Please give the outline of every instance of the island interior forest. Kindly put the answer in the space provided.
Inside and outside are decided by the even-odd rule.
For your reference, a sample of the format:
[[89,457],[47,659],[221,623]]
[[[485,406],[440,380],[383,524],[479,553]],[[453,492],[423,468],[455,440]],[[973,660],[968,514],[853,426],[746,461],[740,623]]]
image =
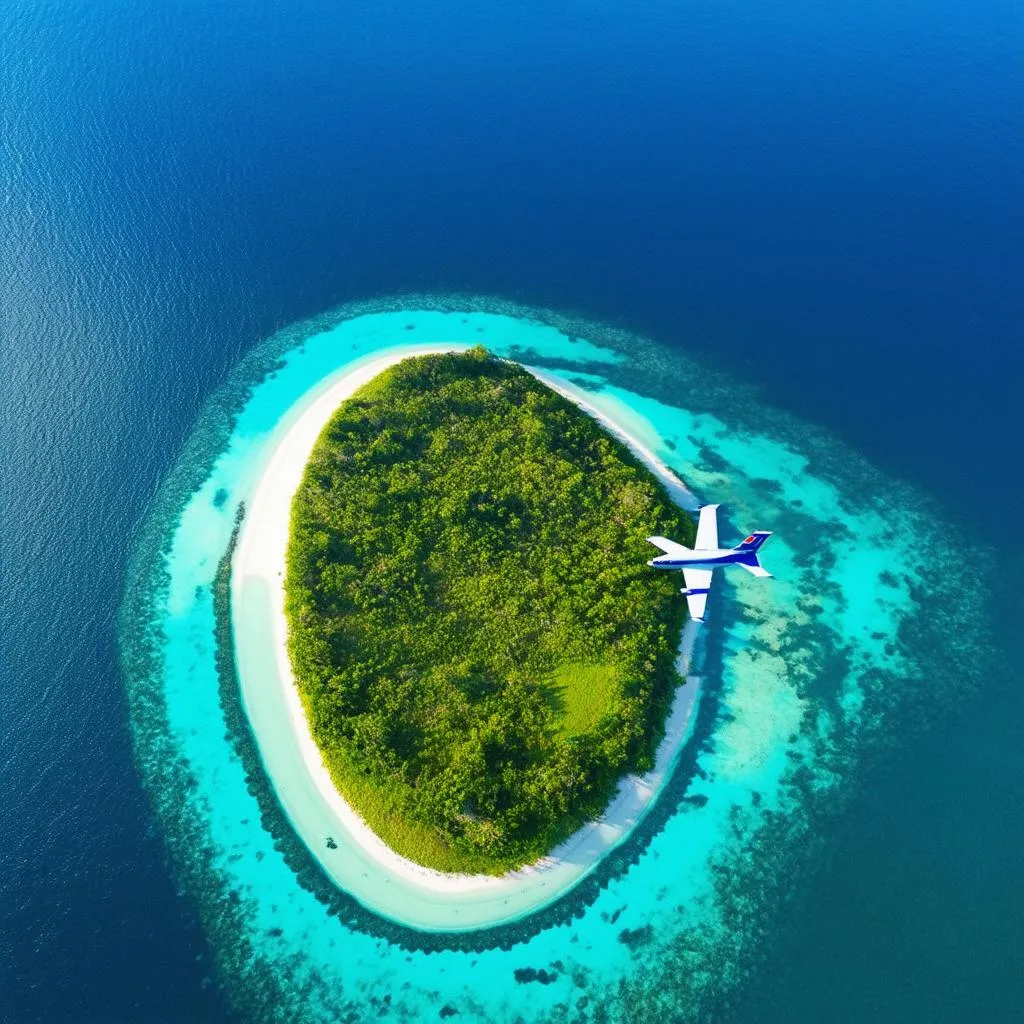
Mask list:
[[695,526],[648,469],[598,422],[521,367],[477,347],[466,352],[409,358],[384,371],[341,405],[317,442],[293,503],[285,585],[291,662],[315,739],[339,791],[392,850],[437,870],[498,874],[539,858],[605,806],[624,772],[650,769],[677,684],[676,653],[685,614],[676,576],[650,570],[647,536],[660,532],[692,545]]

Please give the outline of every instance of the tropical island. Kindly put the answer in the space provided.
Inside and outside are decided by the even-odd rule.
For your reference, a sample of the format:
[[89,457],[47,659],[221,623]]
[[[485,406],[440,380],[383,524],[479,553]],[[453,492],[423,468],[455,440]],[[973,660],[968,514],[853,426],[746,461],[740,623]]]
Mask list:
[[293,502],[285,584],[289,656],[310,729],[336,789],[390,849],[419,864],[445,872],[499,874],[537,859],[602,810],[623,774],[651,768],[677,682],[675,660],[685,612],[672,579],[648,572],[646,535],[661,532],[692,542],[694,525],[671,501],[657,477],[591,417],[515,364],[478,349],[408,358],[383,371],[341,404],[316,442]]

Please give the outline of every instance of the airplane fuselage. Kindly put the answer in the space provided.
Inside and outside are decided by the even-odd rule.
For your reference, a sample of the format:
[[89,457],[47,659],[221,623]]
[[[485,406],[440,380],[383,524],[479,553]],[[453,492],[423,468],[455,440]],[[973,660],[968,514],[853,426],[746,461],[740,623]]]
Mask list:
[[731,564],[740,564],[749,560],[747,554],[732,549],[697,550],[687,554],[676,554],[660,556],[648,561],[647,565],[656,569],[675,570],[686,568],[714,567]]

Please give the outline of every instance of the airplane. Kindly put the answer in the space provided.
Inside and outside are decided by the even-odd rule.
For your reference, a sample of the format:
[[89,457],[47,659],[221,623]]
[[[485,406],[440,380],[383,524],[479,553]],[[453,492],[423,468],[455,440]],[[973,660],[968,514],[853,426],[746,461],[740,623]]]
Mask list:
[[648,566],[657,569],[682,571],[686,585],[680,592],[686,595],[691,618],[703,623],[706,603],[715,566],[738,565],[759,578],[772,576],[760,564],[756,553],[773,533],[764,531],[753,531],[739,546],[729,549],[720,548],[718,540],[717,504],[709,504],[700,509],[694,550],[661,536],[653,536],[646,539],[666,553],[647,562]]

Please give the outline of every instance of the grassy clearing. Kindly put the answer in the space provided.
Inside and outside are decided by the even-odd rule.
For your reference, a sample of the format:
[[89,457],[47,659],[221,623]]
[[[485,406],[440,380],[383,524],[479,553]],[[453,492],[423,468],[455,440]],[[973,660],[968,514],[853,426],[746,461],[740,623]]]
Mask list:
[[567,738],[586,734],[593,730],[602,718],[614,708],[619,691],[619,673],[614,665],[590,664],[573,662],[559,666],[553,674],[547,687],[552,699],[554,728],[559,735]]

